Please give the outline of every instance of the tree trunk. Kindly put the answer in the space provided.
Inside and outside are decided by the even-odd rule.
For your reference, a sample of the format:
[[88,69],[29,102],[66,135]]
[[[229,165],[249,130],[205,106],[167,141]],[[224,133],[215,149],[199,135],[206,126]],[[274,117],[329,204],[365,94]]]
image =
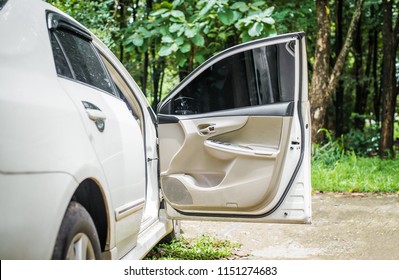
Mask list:
[[353,46],[354,53],[355,59],[355,66],[356,88],[356,93],[354,113],[356,114],[354,118],[354,124],[355,128],[361,131],[363,130],[365,124],[365,120],[364,116],[366,111],[367,101],[368,96],[365,85],[365,78],[363,68],[363,52],[362,47],[361,24],[361,17],[359,20],[359,26],[355,34],[355,40]]
[[345,41],[333,68],[332,73],[328,75],[329,70],[328,66],[329,52],[329,42],[330,26],[328,1],[324,0],[316,0],[316,10],[318,26],[317,40],[314,67],[310,96],[312,127],[312,141],[316,143],[322,141],[322,135],[316,133],[322,128],[324,119],[326,114],[327,108],[331,103],[332,94],[336,88],[345,63],[346,57],[352,44],[353,39],[353,35],[356,29],[361,13],[362,7],[364,0],[358,0],[350,25],[348,29]]
[[[339,137],[343,134],[344,130],[344,91],[343,82],[344,81],[340,80],[335,91],[335,122],[336,136]],[[335,56],[338,57],[343,43],[343,16],[342,18],[343,10],[343,0],[336,0],[336,20],[335,24],[336,28],[335,45]]]
[[394,124],[394,116],[396,105],[396,83],[395,70],[396,72],[395,64],[397,44],[397,34],[393,33],[397,31],[397,28],[392,26],[392,1],[383,0],[382,4],[383,24],[382,28],[383,46],[383,71],[381,83],[383,90],[383,103],[382,116],[381,135],[379,148],[379,152],[381,157],[393,156],[394,154],[393,146]]
[[352,44],[354,32],[355,32],[362,12],[362,7],[364,0],[358,0],[354,13],[352,17],[350,25],[348,29],[345,41],[333,69],[329,79],[328,88],[328,95],[331,96],[331,94],[335,89],[338,83],[338,79],[341,75],[346,58]]
[[310,98],[312,125],[312,138],[313,142],[319,142],[323,139],[321,134],[318,133],[322,127],[326,112],[327,107],[326,105],[328,98],[327,94],[329,70],[330,30],[330,22],[328,0],[316,0],[316,5],[317,25],[318,29],[315,56],[311,86],[309,98]]
[[374,96],[373,100],[375,119],[378,124],[380,123],[381,119],[381,92],[378,81],[377,68],[378,62],[378,32],[374,30],[374,34],[373,55],[373,63],[372,61],[373,66],[372,75]]

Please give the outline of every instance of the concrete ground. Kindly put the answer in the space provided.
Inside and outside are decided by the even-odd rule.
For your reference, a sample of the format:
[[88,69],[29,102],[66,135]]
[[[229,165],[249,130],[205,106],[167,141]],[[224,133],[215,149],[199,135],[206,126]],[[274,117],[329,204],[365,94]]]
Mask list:
[[308,259],[315,260],[320,259],[337,260],[399,260],[399,194],[390,195],[362,194],[315,194],[312,199],[313,224],[309,225],[290,225],[268,224],[198,222],[182,221],[182,229],[184,238],[191,238],[203,234],[209,234],[241,243],[243,247],[237,252],[238,258],[251,259]]

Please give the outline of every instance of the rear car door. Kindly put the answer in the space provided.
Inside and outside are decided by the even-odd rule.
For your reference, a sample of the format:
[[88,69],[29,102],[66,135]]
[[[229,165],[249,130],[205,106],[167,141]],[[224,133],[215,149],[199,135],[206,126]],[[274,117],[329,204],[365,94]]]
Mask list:
[[178,219],[296,223],[310,223],[311,217],[310,146],[310,122],[309,113],[306,48],[304,33],[293,33],[255,41],[234,47],[223,52],[207,61],[191,74],[167,96],[160,106],[158,112],[158,127],[160,151],[161,186],[169,218]]
[[101,186],[105,196],[110,198],[107,210],[112,218],[109,222],[112,227],[109,242],[111,248],[117,246],[117,258],[122,257],[136,245],[145,203],[145,188],[146,184],[144,143],[141,129],[139,124],[120,95],[116,84],[107,70],[94,45],[90,34],[86,29],[70,19],[56,13],[50,12],[48,16],[49,33],[59,82],[74,103],[80,115],[90,141],[100,163],[105,176],[104,182],[94,172],[90,174],[85,169]]

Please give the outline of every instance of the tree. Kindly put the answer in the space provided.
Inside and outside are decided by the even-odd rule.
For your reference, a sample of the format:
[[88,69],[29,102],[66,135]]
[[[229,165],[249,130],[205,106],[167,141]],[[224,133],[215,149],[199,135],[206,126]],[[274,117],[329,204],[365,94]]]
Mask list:
[[393,26],[393,1],[383,0],[382,4],[383,24],[382,30],[383,38],[383,67],[381,81],[383,92],[383,109],[381,131],[381,137],[379,149],[380,155],[381,157],[385,157],[389,155],[393,156],[394,117],[396,105],[396,98],[398,89],[397,89],[395,60],[399,41],[399,16],[396,16],[396,24]]
[[[344,89],[342,80],[340,80],[338,85],[335,91],[335,120],[336,136],[338,137],[342,135],[344,131]],[[343,43],[343,0],[336,0],[335,7],[335,49],[334,47],[335,53],[335,57],[338,57],[342,47]]]
[[324,122],[328,106],[332,104],[332,94],[337,86],[339,78],[342,72],[347,55],[352,44],[354,32],[356,31],[357,26],[361,13],[364,0],[358,0],[357,4],[348,29],[345,41],[334,64],[331,74],[329,74],[330,42],[330,13],[328,0],[316,0],[316,9],[318,28],[314,67],[311,86],[310,97],[312,128],[312,138],[313,142],[319,142],[322,140],[322,136],[317,132],[324,126]]

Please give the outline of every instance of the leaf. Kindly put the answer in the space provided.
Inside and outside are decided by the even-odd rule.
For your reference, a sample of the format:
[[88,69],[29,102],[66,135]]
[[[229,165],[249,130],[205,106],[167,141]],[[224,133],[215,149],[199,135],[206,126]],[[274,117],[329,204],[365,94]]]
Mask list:
[[169,35],[167,26],[165,25],[159,28],[159,33],[164,36],[165,36]]
[[242,13],[236,10],[234,11],[233,12],[234,18],[234,22],[239,21],[237,20],[241,19],[242,15]]
[[160,9],[158,10],[157,10],[153,12],[150,13],[150,16],[154,16],[155,17],[159,15],[163,14],[169,10],[165,9]]
[[151,32],[145,28],[143,27],[139,27],[138,31],[139,31],[141,35],[145,38],[147,38],[151,37]]
[[172,49],[171,46],[162,46],[159,51],[159,55],[162,56],[167,56],[171,54],[172,53]]
[[184,32],[185,36],[188,38],[193,38],[196,34],[197,36],[197,30],[194,26],[193,28],[186,28]]
[[199,12],[199,16],[203,16],[208,13],[211,8],[215,5],[216,1],[217,0],[210,0],[204,8]]
[[134,45],[139,47],[143,45],[144,41],[142,36],[139,34],[136,33],[132,35],[131,38],[132,41]]
[[160,7],[163,8],[170,9],[168,10],[172,9],[173,6],[171,2],[170,4],[168,1],[163,1],[160,3]]
[[263,24],[261,24],[257,22],[255,22],[252,27],[248,30],[248,34],[252,37],[256,37],[260,35],[261,35],[261,33],[263,29]]
[[186,43],[180,47],[180,51],[183,53],[187,53],[191,50],[191,46],[190,43]]
[[161,41],[163,42],[161,43],[173,43],[174,41],[174,39],[170,36],[166,36],[168,35],[164,36],[163,36]]
[[225,32],[222,32],[218,34],[218,37],[224,41],[226,41],[227,37],[227,36]]
[[183,3],[183,0],[174,0],[172,3],[174,9]]
[[265,17],[267,18],[263,18],[262,21],[263,22],[270,25],[274,25],[275,24],[275,20],[274,19],[270,17]]
[[252,7],[256,7],[263,6],[265,5],[265,1],[258,1],[254,3],[252,3]]
[[218,16],[221,22],[225,25],[230,25],[234,22],[235,18],[234,12],[232,10],[228,10],[223,12],[218,13]]
[[245,12],[249,10],[249,9],[248,5],[244,2],[237,2],[231,6],[231,9],[237,9],[241,11],[241,12]]
[[270,7],[266,9],[263,13],[264,16],[267,17],[271,16],[272,12],[273,14],[274,8],[275,7]]
[[163,18],[166,18],[170,16],[171,13],[169,11],[164,13],[160,16]]
[[242,41],[245,42],[247,42],[252,40],[252,37],[248,35],[248,32],[244,32],[243,34],[242,32],[241,38],[242,36]]
[[178,61],[178,65],[179,67],[183,67],[186,63],[187,62],[187,58],[185,57],[181,57]]
[[196,46],[203,47],[205,42],[204,37],[200,34],[198,34],[192,38],[192,41]]
[[185,19],[185,16],[183,12],[179,10],[172,10],[171,13],[172,16],[179,19]]
[[265,27],[264,25],[263,35],[269,37],[269,36],[273,36],[277,35],[276,29],[275,29],[274,25],[266,25]]
[[175,23],[173,24],[169,27],[169,32],[173,33],[180,30],[183,26],[182,24]]
[[246,6],[246,3],[244,2],[238,2],[234,3],[231,7],[231,9],[239,9],[243,6]]
[[180,46],[181,45],[184,43],[184,38],[183,37],[179,37],[175,39],[175,43]]
[[175,52],[178,48],[177,44],[174,43],[174,44],[163,46],[160,48],[159,52],[159,56],[167,56],[171,54],[173,53],[171,52]]
[[173,52],[176,52],[179,48],[177,44],[175,42],[174,45],[173,43],[171,47]]
[[194,59],[196,62],[200,64],[204,62],[205,60],[205,58],[201,55],[199,54],[195,56]]

